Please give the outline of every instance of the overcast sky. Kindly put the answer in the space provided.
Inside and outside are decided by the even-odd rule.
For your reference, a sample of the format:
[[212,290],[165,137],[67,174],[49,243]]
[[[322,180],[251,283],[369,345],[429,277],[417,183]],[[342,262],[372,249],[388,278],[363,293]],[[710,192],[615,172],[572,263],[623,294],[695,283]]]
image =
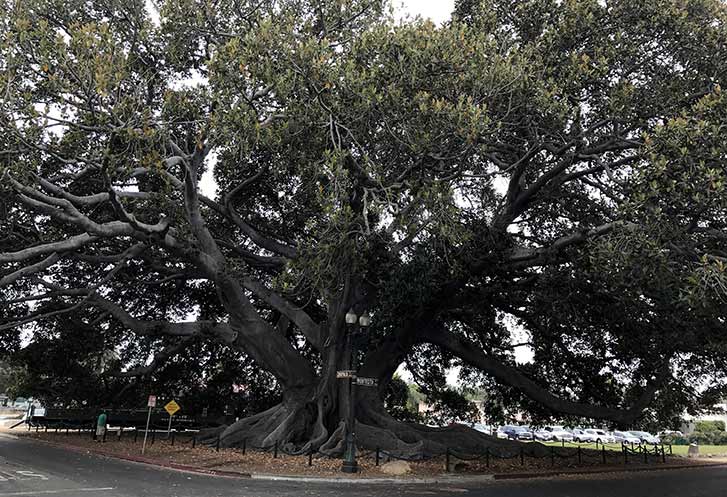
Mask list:
[[394,5],[399,15],[404,15],[408,14],[414,16],[419,15],[424,18],[428,18],[437,24],[449,19],[454,7],[454,0],[393,0]]

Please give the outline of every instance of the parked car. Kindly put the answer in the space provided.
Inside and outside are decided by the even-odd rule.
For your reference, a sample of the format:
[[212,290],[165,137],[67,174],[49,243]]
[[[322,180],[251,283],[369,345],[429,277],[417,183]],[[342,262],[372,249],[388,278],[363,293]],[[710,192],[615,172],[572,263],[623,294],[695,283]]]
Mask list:
[[529,429],[529,427],[521,426],[507,425],[502,427],[497,431],[501,431],[507,436],[501,437],[498,433],[498,438],[506,438],[513,440],[534,440],[534,435]]
[[552,438],[552,434],[547,428],[547,427],[536,429],[533,433],[535,439],[541,441],[550,441]]
[[577,428],[571,430],[572,436],[573,434],[573,439],[577,442],[582,443],[597,442],[597,436],[593,434],[589,433],[582,429]]
[[615,431],[613,433],[616,443],[629,444],[633,443],[634,444],[639,444],[642,443],[640,439],[629,432]]
[[509,437],[508,433],[506,432],[506,428],[509,428],[509,426],[499,426],[495,434],[498,439],[508,439]]
[[584,431],[597,437],[596,442],[605,444],[606,443],[615,443],[615,438],[613,435],[609,434],[605,431],[600,429],[585,429]]
[[472,423],[472,428],[480,432],[484,433],[488,435],[493,435],[495,430],[491,425],[487,425],[480,423]]
[[549,437],[545,440],[556,441],[560,441],[570,442],[574,441],[573,434],[566,430],[561,426],[548,426],[543,429],[547,431]]
[[651,445],[660,443],[660,438],[653,435],[648,432],[640,431],[630,431],[631,434],[640,439],[640,441]]

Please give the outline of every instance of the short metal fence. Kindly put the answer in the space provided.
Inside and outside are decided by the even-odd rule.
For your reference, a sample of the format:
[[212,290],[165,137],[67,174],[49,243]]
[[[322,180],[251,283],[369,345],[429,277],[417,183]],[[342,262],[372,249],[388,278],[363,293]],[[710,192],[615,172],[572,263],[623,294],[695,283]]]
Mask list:
[[[518,448],[508,451],[494,451],[486,446],[483,452],[466,452],[452,448],[446,448],[444,454],[410,457],[377,447],[373,450],[358,451],[357,458],[373,458],[376,467],[390,460],[419,461],[444,456],[444,469],[448,472],[452,470],[452,462],[457,461],[470,462],[474,461],[483,462],[486,469],[496,465],[497,461],[516,461],[525,468],[527,459],[549,460],[551,466],[555,467],[557,462],[567,461],[578,466],[599,464],[636,463],[667,462],[667,455],[672,455],[672,446],[621,444],[619,450],[608,449],[602,444],[596,449],[577,447],[563,447],[524,444]],[[153,427],[149,430],[120,426],[104,430],[100,442],[106,442],[109,437],[119,440],[132,440],[135,444],[147,434],[147,444],[154,445],[159,435],[172,446],[179,445],[188,445],[195,449],[199,445],[204,445],[218,452],[222,449],[220,434],[213,438],[204,436],[204,443],[200,442],[199,432],[191,430],[179,431],[175,429],[169,431],[165,428]],[[271,453],[275,460],[282,455],[306,457],[308,466],[312,466],[314,459],[333,457],[317,450],[293,451],[277,442],[264,446],[252,445],[248,439],[243,439],[238,447],[224,449],[247,455],[248,451]],[[93,441],[97,439],[96,425],[92,423],[81,426],[75,423],[58,422],[54,424],[48,423],[43,425],[37,424],[33,427],[29,425],[28,429],[65,435],[86,433]]]

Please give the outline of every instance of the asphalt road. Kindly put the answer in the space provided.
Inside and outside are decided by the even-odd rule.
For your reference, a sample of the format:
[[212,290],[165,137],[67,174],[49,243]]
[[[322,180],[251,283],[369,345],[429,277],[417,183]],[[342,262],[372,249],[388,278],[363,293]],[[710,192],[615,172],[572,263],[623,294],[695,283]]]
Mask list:
[[393,485],[327,484],[295,482],[281,482],[213,477],[167,470],[71,451],[28,440],[20,440],[0,435],[0,497],[41,497],[45,496],[66,497],[235,497],[361,496],[402,497],[460,495],[471,497],[612,497],[727,497],[727,467],[606,475],[608,476],[485,482],[475,485]]

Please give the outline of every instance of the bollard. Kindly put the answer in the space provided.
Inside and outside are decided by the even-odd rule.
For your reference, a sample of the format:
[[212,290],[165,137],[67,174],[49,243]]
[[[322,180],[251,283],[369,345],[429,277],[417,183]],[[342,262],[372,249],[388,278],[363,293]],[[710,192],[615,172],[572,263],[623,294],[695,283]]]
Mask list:
[[312,466],[313,448],[309,449],[308,460],[308,465],[309,467]]
[[[194,435],[192,439],[192,448],[194,449],[196,446],[196,435]],[[244,452],[243,453],[244,455]]]
[[579,445],[577,449],[578,461],[579,466],[581,463],[582,465],[582,451],[580,445]]
[[606,462],[606,450],[604,445],[602,443],[602,462],[605,466]]
[[446,448],[445,457],[445,472],[449,472],[450,468],[450,452],[448,447]]
[[549,448],[551,449],[550,452],[551,466],[555,466],[555,454],[554,447],[552,446]]
[[486,467],[488,467],[489,469],[490,463],[490,456],[489,447],[486,447],[485,455],[485,459]]
[[216,441],[216,451],[219,452],[220,448],[220,435],[218,434]]
[[243,443],[242,452],[243,455],[246,455],[246,443],[247,439],[243,439]]
[[278,456],[278,442],[277,439],[274,445],[274,458],[277,458]]
[[375,456],[375,466],[379,466],[380,462],[380,448],[378,447],[376,447]]
[[520,454],[521,466],[524,466],[524,449],[522,446],[520,449]]

